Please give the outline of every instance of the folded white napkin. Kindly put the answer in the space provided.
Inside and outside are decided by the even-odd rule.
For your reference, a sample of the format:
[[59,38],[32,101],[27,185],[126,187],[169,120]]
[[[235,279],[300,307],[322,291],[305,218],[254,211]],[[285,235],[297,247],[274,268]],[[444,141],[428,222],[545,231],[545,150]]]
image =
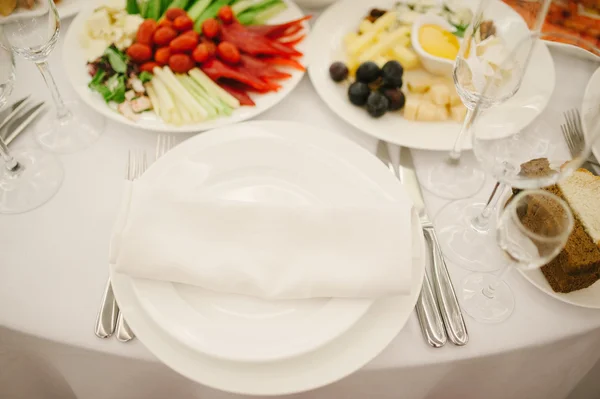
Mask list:
[[123,206],[111,243],[110,260],[116,271],[136,277],[196,285],[213,291],[247,295],[270,299],[295,299],[323,297],[372,298],[410,293],[412,260],[412,245],[411,228],[412,206],[409,202],[384,203],[365,206],[350,205],[330,206],[289,206],[199,198],[182,191],[156,187],[143,181],[127,184]]

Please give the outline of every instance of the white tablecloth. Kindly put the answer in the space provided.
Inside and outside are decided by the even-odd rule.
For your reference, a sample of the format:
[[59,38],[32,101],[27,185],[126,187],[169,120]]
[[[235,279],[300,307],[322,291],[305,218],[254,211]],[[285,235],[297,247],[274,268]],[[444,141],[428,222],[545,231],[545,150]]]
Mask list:
[[[0,398],[121,399],[207,398],[231,399],[240,397],[215,391],[186,380],[158,362],[138,340],[123,345],[114,339],[102,340],[94,336],[93,327],[107,275],[107,242],[119,203],[126,155],[129,148],[154,149],[156,135],[109,122],[104,134],[94,146],[80,153],[61,156],[66,172],[64,184],[55,198],[39,209],[22,215],[0,216]],[[449,344],[441,349],[431,349],[424,343],[416,318],[412,318],[388,348],[362,370],[336,384],[312,392],[295,395],[297,399],[330,398],[426,399],[483,398],[564,399],[600,359],[600,312],[570,306],[544,295],[515,272],[506,279],[516,294],[516,310],[508,321],[497,325],[480,324],[467,317],[471,341],[466,347],[458,348]],[[374,151],[376,142],[338,119],[318,98],[307,76],[295,91],[279,105],[258,119],[293,120],[317,125],[343,135]],[[50,99],[41,76],[32,64],[19,59],[17,65],[17,82],[13,100],[32,92],[36,98]],[[596,366],[570,399],[600,398],[600,366]],[[63,36],[49,62],[65,98],[76,98],[66,79],[62,66],[61,49]],[[413,151],[418,166],[444,154]],[[468,272],[450,263],[450,272],[457,286]],[[444,204],[442,200],[426,195],[429,212],[433,214]],[[491,180],[478,196],[485,199],[491,189]],[[21,145],[33,139],[25,133],[16,144]],[[61,26],[66,32],[68,21]]]

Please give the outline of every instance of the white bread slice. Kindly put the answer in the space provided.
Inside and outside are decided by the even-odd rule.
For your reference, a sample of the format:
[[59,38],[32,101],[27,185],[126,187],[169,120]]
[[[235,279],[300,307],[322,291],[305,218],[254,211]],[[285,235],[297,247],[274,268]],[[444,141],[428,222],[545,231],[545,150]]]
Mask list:
[[571,208],[580,220],[589,236],[600,246],[600,176],[596,176],[587,170],[580,168],[574,172],[571,176],[558,183],[558,185]]

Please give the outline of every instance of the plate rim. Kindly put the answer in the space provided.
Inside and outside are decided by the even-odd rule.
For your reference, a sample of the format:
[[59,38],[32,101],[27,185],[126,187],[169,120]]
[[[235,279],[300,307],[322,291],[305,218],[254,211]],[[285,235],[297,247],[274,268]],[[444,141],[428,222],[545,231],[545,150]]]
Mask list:
[[[378,128],[363,128],[362,123],[353,119],[343,116],[344,112],[336,110],[337,106],[333,101],[329,99],[326,89],[322,87],[323,78],[313,66],[316,64],[315,60],[318,56],[316,50],[317,46],[316,41],[317,33],[322,30],[321,25],[325,25],[325,18],[330,15],[335,15],[337,10],[342,9],[349,5],[360,4],[352,0],[342,0],[333,4],[324,11],[318,18],[313,27],[313,33],[310,38],[311,50],[308,63],[312,66],[308,71],[312,84],[319,97],[338,118],[357,129],[365,134],[377,139],[386,141],[397,145],[419,150],[442,151],[447,151],[451,150],[454,140],[449,141],[448,145],[416,143],[404,140],[399,140],[394,136],[380,134]],[[408,121],[412,122],[399,128],[409,129],[417,124],[430,124],[432,129],[443,130],[447,129],[451,125],[460,127],[460,124],[449,122],[420,122]],[[499,2],[500,6],[506,9],[508,13],[513,14],[521,18],[518,13],[505,3]],[[472,145],[471,140],[466,140],[463,144],[463,150],[472,150]],[[544,41],[542,49],[544,56],[552,57]],[[458,128],[455,134],[458,135]],[[420,134],[415,132],[410,134]],[[391,3],[391,0],[385,0]],[[547,100],[544,108],[547,104]]]
[[[196,133],[242,122],[255,118],[279,104],[293,92],[302,80],[307,71],[289,70],[292,77],[282,83],[282,93],[269,93],[274,96],[272,103],[261,108],[255,107],[242,116],[235,117],[235,111],[227,117],[221,117],[190,125],[179,126],[167,124],[161,121],[161,125],[146,124],[141,125],[124,117],[104,104],[99,104],[91,99],[89,89],[81,87],[74,82],[75,73],[69,73],[80,70],[73,59],[79,60],[78,53],[83,51],[80,44],[79,35],[87,17],[103,0],[90,0],[89,3],[77,10],[78,15],[71,21],[64,38],[62,56],[62,65],[66,72],[67,80],[79,99],[94,112],[104,117],[122,125],[145,131],[175,134],[183,134]],[[300,45],[304,54],[300,59],[307,70],[311,25],[304,21],[304,28],[306,32],[306,37]],[[295,19],[305,16],[302,10],[291,0],[284,0],[288,7],[287,11],[292,12],[295,16],[290,18]],[[81,59],[82,69],[85,61]]]
[[[595,84],[599,87],[598,91],[598,95],[600,98],[600,68],[599,66],[592,75],[589,80],[584,93],[584,103],[586,98],[587,98],[591,95],[590,93]],[[600,159],[600,137],[598,137],[595,142],[592,142],[591,146],[591,150],[594,155],[597,159]]]

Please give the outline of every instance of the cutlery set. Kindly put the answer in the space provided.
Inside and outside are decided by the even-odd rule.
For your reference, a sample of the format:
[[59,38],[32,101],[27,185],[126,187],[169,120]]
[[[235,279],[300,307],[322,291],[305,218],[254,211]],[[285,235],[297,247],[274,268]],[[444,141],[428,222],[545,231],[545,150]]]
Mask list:
[[[101,306],[96,320],[95,333],[99,338],[110,338],[116,331],[116,339],[121,342],[128,342],[136,337],[124,319],[123,314],[120,310],[116,301],[112,288],[111,282],[109,277],[101,302]],[[129,151],[126,167],[126,179],[132,182],[141,177],[147,168],[147,157],[145,151]],[[155,160],[161,157],[173,147],[174,141],[172,136],[162,134],[157,137]]]
[[8,145],[16,139],[39,115],[45,111],[44,104],[43,102],[36,103],[34,106],[28,108],[30,96],[24,98],[19,100],[12,105],[8,107],[0,113],[0,136],[4,141]]
[[452,343],[458,346],[463,346],[467,344],[469,339],[467,330],[445,261],[439,246],[433,225],[425,209],[423,197],[409,149],[400,148],[400,162],[397,168],[392,164],[390,152],[395,146],[389,146],[383,141],[378,142],[377,155],[406,188],[414,204],[415,209],[419,216],[419,220],[430,251],[432,267],[431,273],[433,284],[426,271],[421,293],[415,307],[420,326],[428,344],[435,348],[443,347],[449,338]]

